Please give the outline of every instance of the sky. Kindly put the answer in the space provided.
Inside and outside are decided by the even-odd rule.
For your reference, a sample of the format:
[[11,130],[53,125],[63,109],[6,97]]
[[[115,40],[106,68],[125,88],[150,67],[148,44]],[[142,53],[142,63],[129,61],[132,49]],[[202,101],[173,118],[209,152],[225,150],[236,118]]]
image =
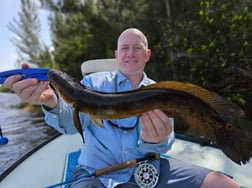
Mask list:
[[[11,39],[14,35],[14,33],[9,30],[7,26],[13,19],[19,20],[19,18],[18,14],[21,10],[21,4],[20,0],[0,0],[0,71],[3,71],[11,69],[20,68],[16,65],[16,61],[18,57],[18,56],[16,52],[16,48],[13,43],[12,45]],[[48,25],[48,13],[45,11],[39,11],[39,16],[42,30],[40,34],[41,39],[45,44],[49,45],[50,43],[50,33]]]

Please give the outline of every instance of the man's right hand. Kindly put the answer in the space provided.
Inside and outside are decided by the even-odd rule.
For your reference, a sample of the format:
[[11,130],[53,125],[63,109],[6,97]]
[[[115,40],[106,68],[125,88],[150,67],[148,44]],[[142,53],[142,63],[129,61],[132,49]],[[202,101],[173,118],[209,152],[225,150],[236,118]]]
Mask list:
[[[57,97],[54,91],[50,88],[49,83],[48,81],[39,81],[35,78],[25,79],[27,80],[21,80],[22,76],[20,75],[14,75],[9,77],[8,77],[3,84],[3,86],[14,91],[22,100],[28,103],[33,104],[45,105],[47,107],[51,109],[55,108],[57,104]],[[24,64],[23,63],[22,68],[29,68],[28,64]]]

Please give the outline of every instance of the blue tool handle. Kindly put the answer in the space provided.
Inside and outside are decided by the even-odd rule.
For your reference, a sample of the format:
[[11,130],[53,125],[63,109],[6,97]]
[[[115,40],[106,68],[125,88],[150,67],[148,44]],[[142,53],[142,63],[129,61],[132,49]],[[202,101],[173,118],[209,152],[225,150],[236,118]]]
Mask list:
[[6,79],[10,76],[19,74],[22,75],[22,80],[31,78],[35,78],[39,80],[40,81],[47,81],[48,79],[47,74],[50,69],[42,68],[28,68],[26,69],[15,69],[7,71],[1,72],[0,73],[0,84],[3,84]]

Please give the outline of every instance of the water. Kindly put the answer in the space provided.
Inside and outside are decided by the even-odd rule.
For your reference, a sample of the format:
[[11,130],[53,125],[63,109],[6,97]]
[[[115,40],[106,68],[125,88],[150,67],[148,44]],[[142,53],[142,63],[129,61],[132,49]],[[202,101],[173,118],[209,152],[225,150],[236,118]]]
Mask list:
[[37,117],[32,113],[26,110],[17,108],[17,105],[21,103],[21,101],[15,94],[7,93],[0,93],[0,125],[2,129],[3,136],[8,138],[9,141],[7,145],[0,145],[0,177],[18,160],[22,158],[26,154],[31,151],[39,145],[56,135],[57,133],[56,131],[45,124],[43,116]]

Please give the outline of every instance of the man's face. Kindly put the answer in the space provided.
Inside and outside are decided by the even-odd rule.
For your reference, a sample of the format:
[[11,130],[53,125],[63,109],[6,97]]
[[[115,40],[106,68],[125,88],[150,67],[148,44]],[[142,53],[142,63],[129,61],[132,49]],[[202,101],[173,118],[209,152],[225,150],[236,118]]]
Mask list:
[[144,69],[145,65],[149,59],[151,54],[150,49],[147,49],[147,45],[142,35],[136,32],[132,31],[128,31],[128,32],[122,34],[119,38],[118,43],[118,47],[115,53],[116,58],[119,65],[119,67],[123,74],[127,75],[138,74],[136,73],[142,74],[142,73]]

